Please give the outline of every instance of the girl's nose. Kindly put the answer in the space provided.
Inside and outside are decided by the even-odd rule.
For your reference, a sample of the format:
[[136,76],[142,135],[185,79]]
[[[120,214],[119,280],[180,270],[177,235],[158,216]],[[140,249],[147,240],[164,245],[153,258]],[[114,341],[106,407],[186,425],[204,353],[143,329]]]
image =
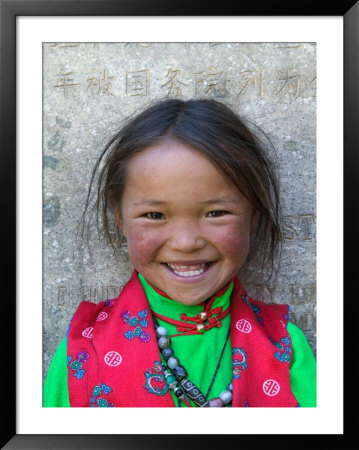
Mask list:
[[184,221],[172,228],[171,236],[168,242],[169,247],[173,250],[182,252],[186,253],[190,253],[198,250],[202,248],[206,245],[206,240],[197,224],[188,221]]

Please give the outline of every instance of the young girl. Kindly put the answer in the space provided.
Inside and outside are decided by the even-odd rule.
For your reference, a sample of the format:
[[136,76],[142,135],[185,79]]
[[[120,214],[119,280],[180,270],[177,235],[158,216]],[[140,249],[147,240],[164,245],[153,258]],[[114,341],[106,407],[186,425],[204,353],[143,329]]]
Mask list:
[[104,229],[109,239],[108,214],[112,212],[127,244],[129,256],[134,268],[132,277],[116,299],[108,299],[99,303],[82,302],[73,316],[66,337],[61,343],[50,366],[44,388],[44,406],[102,407],[291,407],[316,405],[316,366],[313,354],[303,333],[288,320],[288,305],[269,305],[249,297],[237,276],[238,272],[249,259],[273,266],[280,239],[278,188],[270,162],[259,141],[234,112],[215,100],[188,100],[167,99],[152,106],[130,121],[110,142],[96,164],[90,186],[90,192],[98,175],[96,210],[102,212]]

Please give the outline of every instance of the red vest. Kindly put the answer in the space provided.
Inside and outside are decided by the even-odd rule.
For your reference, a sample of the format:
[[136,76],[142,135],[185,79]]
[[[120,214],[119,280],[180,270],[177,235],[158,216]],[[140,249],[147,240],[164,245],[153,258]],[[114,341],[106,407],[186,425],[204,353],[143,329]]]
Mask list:
[[[103,301],[97,304],[85,301],[81,302],[71,321],[67,337],[68,371],[68,382],[70,403],[72,407],[175,407],[174,402],[166,384],[160,363],[161,359],[157,343],[156,335],[147,297],[135,271],[117,299]],[[233,407],[294,407],[299,405],[291,390],[290,383],[291,340],[286,328],[288,317],[288,305],[270,305],[248,298],[239,280],[235,277],[230,307],[231,321],[231,338],[233,373]]]

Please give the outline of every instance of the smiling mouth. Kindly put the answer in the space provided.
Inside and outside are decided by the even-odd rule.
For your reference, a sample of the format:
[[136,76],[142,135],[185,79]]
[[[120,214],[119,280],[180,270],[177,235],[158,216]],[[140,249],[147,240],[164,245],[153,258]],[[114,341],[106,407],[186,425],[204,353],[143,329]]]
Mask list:
[[208,270],[208,269],[212,263],[208,262],[209,263],[193,264],[186,265],[184,264],[175,264],[165,263],[165,264],[172,272],[181,277],[185,278],[197,276],[201,275]]

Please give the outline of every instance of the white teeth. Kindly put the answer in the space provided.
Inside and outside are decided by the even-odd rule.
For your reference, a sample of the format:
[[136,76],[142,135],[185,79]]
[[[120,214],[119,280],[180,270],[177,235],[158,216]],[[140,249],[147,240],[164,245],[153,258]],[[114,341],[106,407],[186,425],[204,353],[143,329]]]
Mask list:
[[174,270],[174,274],[175,273],[180,276],[185,277],[189,277],[201,275],[205,270],[204,269],[198,270],[180,271],[182,272]]
[[183,265],[175,265],[167,264],[173,271],[173,272],[179,276],[184,277],[191,277],[200,275],[205,272],[207,264],[203,263],[204,264],[188,265],[189,266]]

